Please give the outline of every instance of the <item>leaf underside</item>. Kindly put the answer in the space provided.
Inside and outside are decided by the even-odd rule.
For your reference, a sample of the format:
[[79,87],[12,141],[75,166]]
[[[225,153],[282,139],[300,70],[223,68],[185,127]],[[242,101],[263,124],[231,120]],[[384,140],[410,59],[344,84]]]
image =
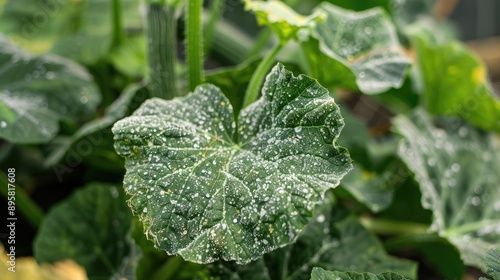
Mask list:
[[461,256],[466,264],[476,266],[486,270],[483,259],[486,252],[500,242],[500,188],[498,188],[500,164],[500,157],[498,146],[494,139],[469,125],[457,118],[438,119],[434,124],[432,120],[424,111],[416,111],[411,117],[401,116],[396,118],[395,125],[404,138],[399,148],[399,154],[410,170],[414,172],[422,193],[422,207],[432,210],[434,218],[432,229],[450,240],[461,252]]
[[[123,182],[126,192],[131,195],[130,206],[143,222],[147,236],[154,241],[155,245],[171,254],[179,254],[188,261],[207,263],[220,259],[233,260],[242,264],[258,258],[263,254],[293,242],[298,234],[311,218],[314,205],[322,199],[325,191],[338,185],[340,180],[352,167],[347,150],[334,145],[344,124],[339,109],[326,90],[314,80],[304,76],[295,77],[279,63],[267,77],[262,98],[241,112],[237,132],[231,105],[218,88],[210,85],[198,86],[194,92],[186,97],[169,101],[154,99],[147,101],[130,117],[116,123],[113,129],[116,151],[126,159],[127,173]],[[234,140],[236,133],[239,141]]]

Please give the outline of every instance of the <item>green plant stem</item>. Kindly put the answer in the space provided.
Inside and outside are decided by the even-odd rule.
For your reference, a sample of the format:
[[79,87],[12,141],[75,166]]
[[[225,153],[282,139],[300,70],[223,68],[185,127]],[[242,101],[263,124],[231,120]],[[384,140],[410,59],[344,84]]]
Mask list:
[[112,14],[113,34],[111,46],[111,50],[113,50],[117,47],[123,44],[125,40],[125,35],[122,20],[122,9],[121,0],[112,0]]
[[282,48],[286,44],[277,44],[267,55],[259,64],[249,83],[245,96],[243,104],[243,108],[244,108],[256,101],[258,99],[260,90],[263,83],[265,77],[269,69],[274,62],[277,55]]
[[224,1],[222,0],[213,0],[210,7],[210,14],[208,20],[204,25],[204,51],[205,55],[208,55],[210,51],[212,44],[213,39],[213,35],[215,31],[217,22],[218,22],[222,14],[223,9],[224,5]]
[[410,222],[398,221],[382,219],[377,219],[362,217],[360,217],[360,222],[368,229],[378,234],[397,235],[424,233],[427,233],[429,226],[425,224],[416,223]]
[[148,56],[149,74],[149,87],[152,97],[157,97],[165,99],[171,99],[178,95],[177,91],[175,70],[176,56],[176,29],[175,8],[167,4],[157,3],[151,3],[148,5],[147,18]]
[[186,17],[185,21],[186,25],[187,51],[188,77],[189,90],[193,91],[197,85],[198,85],[204,81],[203,73],[203,45],[202,22],[202,13],[203,9],[202,4],[203,0],[189,0],[186,6],[186,11],[185,13]]
[[[24,190],[15,183],[14,183],[15,189],[15,201],[16,213],[19,212],[34,229],[38,228],[42,221],[44,216],[44,212],[29,196]],[[8,185],[9,183],[6,175],[2,172],[0,172],[1,195],[8,201]]]

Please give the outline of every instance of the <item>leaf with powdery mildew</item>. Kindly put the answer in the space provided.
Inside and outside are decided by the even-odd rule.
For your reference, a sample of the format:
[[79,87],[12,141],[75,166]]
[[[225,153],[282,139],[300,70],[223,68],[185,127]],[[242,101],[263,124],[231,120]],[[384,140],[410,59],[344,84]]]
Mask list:
[[338,86],[350,89],[357,89],[366,94],[375,94],[384,92],[391,88],[398,88],[402,86],[407,68],[410,62],[399,43],[395,29],[389,18],[381,8],[376,8],[360,12],[345,10],[328,3],[323,3],[315,10],[326,15],[326,19],[321,23],[316,24],[313,35],[317,40],[312,38],[302,45],[306,48],[306,53],[313,75],[327,86]]
[[496,280],[500,279],[500,248],[495,248],[497,249],[490,249],[487,253],[485,257],[485,261],[487,269],[487,273]]
[[117,122],[113,128],[117,153],[126,158],[126,172],[123,188],[131,195],[130,206],[143,223],[148,238],[154,241],[156,247],[170,254],[180,254],[186,260],[201,263],[208,263],[219,259],[232,260],[242,264],[258,258],[263,254],[293,242],[298,234],[311,218],[314,207],[323,198],[325,191],[338,185],[340,180],[352,167],[347,150],[336,146],[336,140],[344,124],[338,107],[327,91],[311,78],[304,76],[295,77],[279,63],[268,75],[259,100],[241,112],[237,130],[231,105],[218,88],[211,85],[200,86],[187,97],[167,101],[159,99],[148,100],[132,116]]
[[350,272],[328,271],[317,267],[313,269],[311,276],[311,280],[407,280],[409,279],[397,273],[391,272],[387,272],[379,274],[366,273]]
[[476,266],[485,271],[484,256],[488,250],[497,246],[500,242],[500,189],[497,184],[500,180],[500,155],[498,144],[492,136],[474,128],[458,118],[443,118],[435,120],[424,111],[419,110],[408,116],[398,116],[395,120],[395,126],[404,138],[399,147],[399,154],[410,170],[415,173],[415,178],[419,182],[422,195],[422,207],[432,210],[434,219],[431,229],[437,232],[448,240],[459,249],[461,257],[465,264]]

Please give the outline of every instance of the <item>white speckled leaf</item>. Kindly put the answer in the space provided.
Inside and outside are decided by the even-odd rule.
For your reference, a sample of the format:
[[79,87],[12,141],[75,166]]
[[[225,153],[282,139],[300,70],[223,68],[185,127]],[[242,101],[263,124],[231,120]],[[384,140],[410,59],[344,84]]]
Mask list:
[[212,276],[216,279],[224,279],[245,280],[250,279],[267,280],[292,279],[296,280],[309,279],[312,267],[320,267],[328,270],[379,273],[391,271],[412,279],[416,279],[417,267],[415,262],[396,258],[387,254],[378,238],[370,231],[363,227],[355,216],[349,215],[347,210],[337,207],[332,207],[332,203],[326,203],[319,206],[315,217],[301,233],[296,242],[264,256],[258,260],[243,266],[228,262],[221,262],[210,267]]
[[499,247],[495,249],[490,249],[487,253],[485,259],[485,261],[487,269],[487,273],[496,280],[500,279],[500,247]]
[[0,36],[0,137],[14,143],[41,143],[49,141],[57,134],[60,120],[75,121],[90,115],[99,103],[101,99],[99,92],[90,75],[84,68],[71,61],[54,55],[32,56],[13,45],[6,37]]
[[365,273],[351,272],[329,271],[323,269],[318,267],[313,269],[311,276],[311,280],[407,280],[409,279],[397,273],[391,272],[387,272],[379,274]]
[[309,52],[307,55],[312,68],[320,68],[315,72],[318,72],[320,81],[326,80],[339,86],[351,88],[355,85],[364,93],[369,94],[381,93],[391,88],[400,88],[404,80],[406,68],[409,64],[409,60],[403,52],[398,40],[394,27],[389,18],[382,9],[376,8],[361,12],[354,12],[340,8],[328,3],[322,3],[317,10],[327,15],[325,21],[316,25],[313,35],[319,42],[319,47],[312,40],[304,46],[311,48],[319,48],[319,52]]
[[209,85],[198,86],[195,92],[186,97],[169,101],[154,99],[147,101],[130,117],[116,123],[113,129],[116,151],[126,159],[127,173],[124,180],[125,191],[132,196],[129,202],[134,212],[143,222],[147,236],[154,241],[157,248],[164,249],[170,254],[179,254],[189,261],[206,263],[221,259],[246,263],[264,254],[294,241],[297,235],[311,218],[314,205],[320,201],[325,191],[338,185],[340,180],[352,167],[347,150],[336,146],[335,142],[344,124],[338,108],[326,90],[314,80],[304,76],[295,77],[279,63],[267,77],[261,99],[242,111],[239,118],[238,141],[234,141],[235,127],[233,113],[229,102],[217,87]]
[[438,119],[436,123],[423,111],[417,111],[409,117],[401,116],[396,118],[395,125],[404,138],[399,149],[399,154],[409,168],[414,172],[422,193],[422,207],[432,210],[434,218],[432,228],[442,236],[447,238],[460,250],[461,256],[466,264],[476,266],[486,270],[483,259],[488,249],[495,248],[500,242],[500,190],[499,186],[500,178],[500,155],[498,145],[490,135],[476,129],[457,118]]

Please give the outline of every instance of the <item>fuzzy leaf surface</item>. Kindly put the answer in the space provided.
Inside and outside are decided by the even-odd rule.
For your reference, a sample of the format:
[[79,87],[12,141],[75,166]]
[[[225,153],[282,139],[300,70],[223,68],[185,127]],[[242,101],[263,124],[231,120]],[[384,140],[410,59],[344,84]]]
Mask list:
[[[311,218],[314,205],[322,199],[325,191],[338,185],[340,180],[352,167],[347,151],[334,144],[344,124],[338,107],[325,89],[314,80],[305,76],[295,77],[279,63],[267,77],[261,98],[241,112],[237,130],[231,105],[218,88],[211,85],[198,86],[193,94],[169,101],[157,99],[149,99],[130,117],[120,121],[113,127],[116,151],[126,159],[127,173],[123,182],[126,192],[132,196],[129,203],[134,212],[144,224],[145,232],[157,247],[171,254],[179,254],[188,261],[206,263],[221,259],[247,263],[265,253],[293,242],[298,234]],[[239,140],[234,141],[236,132]]]

